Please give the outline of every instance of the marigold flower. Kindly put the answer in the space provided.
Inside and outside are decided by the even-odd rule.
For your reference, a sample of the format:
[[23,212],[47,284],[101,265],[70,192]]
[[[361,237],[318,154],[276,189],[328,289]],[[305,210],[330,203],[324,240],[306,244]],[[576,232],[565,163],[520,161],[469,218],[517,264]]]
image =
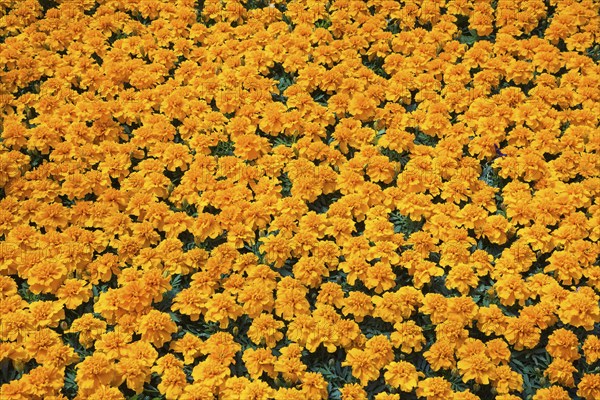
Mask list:
[[225,382],[225,381],[230,374],[230,370],[228,366],[213,362],[210,360],[206,360],[197,364],[192,371],[192,376],[195,382],[200,382],[208,388],[215,389]]
[[525,300],[529,298],[530,293],[523,279],[518,275],[510,274],[512,275],[506,275],[502,277],[494,284],[494,288],[502,304],[507,306],[511,306],[517,302],[522,306],[525,304]]
[[512,370],[508,365],[503,365],[495,368],[492,380],[492,385],[498,393],[503,394],[507,394],[512,391],[521,391],[523,388],[523,379],[522,375],[517,372]]
[[451,398],[453,394],[451,383],[447,381],[441,377],[435,377],[431,378],[427,378],[423,380],[419,381],[416,391],[417,396],[423,397],[429,400],[445,398]]
[[172,320],[169,314],[161,312],[157,310],[152,310],[141,318],[137,332],[141,334],[142,340],[147,341],[153,344],[158,348],[162,347],[167,342],[171,341],[171,334],[178,332],[178,327]]
[[33,397],[47,398],[53,396],[58,396],[61,389],[64,383],[64,370],[51,366],[46,366],[42,365],[33,369],[24,375],[22,379],[31,390],[24,393],[29,392]]
[[586,360],[588,364],[592,364],[596,362],[600,357],[600,338],[596,335],[590,335],[586,338],[582,347]]
[[206,307],[205,320],[209,322],[219,322],[220,328],[225,329],[228,327],[230,319],[235,320],[242,315],[242,307],[236,303],[235,298],[228,293],[224,292],[225,293],[217,293],[212,296],[206,301],[205,306]]
[[580,358],[578,347],[579,347],[579,340],[576,335],[572,332],[563,328],[561,328],[554,331],[548,338],[548,342],[546,346],[546,349],[553,358],[560,358],[569,361],[574,361]]
[[[125,397],[118,388],[106,386],[99,386],[94,392],[89,394],[85,394],[85,398],[81,396],[76,397],[78,400],[84,398],[92,400],[124,400]],[[83,393],[86,393],[80,390],[80,395]]]
[[207,309],[206,305],[208,298],[207,294],[192,288],[182,289],[175,297],[170,310],[180,312],[181,314],[188,315],[191,321],[197,321],[201,315],[205,313]]
[[179,398],[183,392],[184,389],[187,384],[186,374],[183,370],[179,369],[172,368],[165,371],[161,377],[161,381],[157,387],[161,394],[163,394],[167,400],[174,400]]
[[410,320],[400,323],[396,323],[394,326],[395,330],[390,336],[392,343],[396,348],[400,348],[401,351],[405,353],[410,353],[413,351],[421,351],[422,348],[426,341],[421,327],[417,325],[414,321]]
[[586,400],[590,400],[597,399],[600,395],[600,374],[584,374],[579,383],[577,389],[577,395],[582,397]]
[[352,369],[352,375],[358,379],[362,386],[366,386],[369,382],[378,378],[380,374],[380,371],[374,363],[370,352],[354,348],[349,351],[346,356],[346,360],[340,365],[345,366],[350,366]]
[[485,385],[489,384],[490,380],[494,378],[495,374],[495,367],[489,358],[484,354],[474,354],[458,361],[457,366],[462,376],[462,379],[465,383],[473,379],[476,383]]
[[569,393],[564,389],[559,386],[550,386],[550,387],[537,390],[534,396],[533,395],[533,400],[567,400],[571,399]]
[[365,285],[367,288],[374,289],[375,293],[381,293],[392,288],[397,285],[395,281],[397,275],[393,272],[390,264],[386,262],[377,262],[375,265],[368,268],[366,274]]
[[583,327],[587,330],[592,330],[595,323],[600,322],[600,307],[598,303],[598,297],[590,287],[583,287],[575,292],[571,292],[561,304],[558,310],[558,314],[560,318],[564,323],[568,323],[576,327]]
[[559,358],[555,358],[552,362],[547,368],[544,373],[552,383],[557,383],[562,386],[573,387],[574,385],[574,380],[573,373],[577,372],[577,369],[573,366],[571,361],[566,360]]
[[342,400],[362,400],[367,399],[367,394],[365,390],[359,384],[355,383],[346,383],[343,387],[339,388],[340,396]]
[[355,322],[361,322],[364,318],[366,316],[370,315],[374,308],[370,297],[364,293],[356,291],[351,291],[348,296],[344,300],[344,305],[342,311],[342,315],[346,315],[353,314]]
[[479,280],[473,268],[466,264],[460,264],[451,268],[446,278],[445,285],[450,289],[456,289],[463,295],[467,295],[471,288],[477,287]]
[[442,369],[451,369],[455,367],[456,363],[455,356],[455,346],[450,343],[447,339],[440,339],[433,343],[427,351],[422,354],[431,366],[431,368],[435,371]]
[[110,360],[117,360],[122,358],[125,354],[127,344],[131,343],[132,335],[127,332],[123,332],[119,330],[104,333],[95,341],[94,346],[97,352],[105,354]]
[[301,389],[302,395],[312,399],[324,399],[328,397],[328,384],[322,374],[314,372],[304,372],[301,377]]
[[410,392],[417,387],[419,379],[425,376],[422,372],[418,372],[413,364],[405,361],[400,361],[398,362],[390,362],[385,368],[386,371],[384,377],[387,384],[405,392]]
[[69,309],[74,309],[85,302],[87,302],[92,296],[92,290],[86,282],[78,279],[66,279],[56,293],[57,297],[65,302],[65,307]]
[[105,333],[107,325],[104,321],[94,318],[92,314],[83,314],[83,316],[74,320],[70,328],[66,333],[79,333],[79,342],[86,348],[91,347],[96,340],[100,338],[103,333]]
[[44,260],[32,267],[27,274],[27,281],[29,285],[29,289],[33,294],[48,293],[56,293],[59,288],[64,281],[68,272],[64,264],[58,260]]
[[515,350],[520,351],[525,348],[529,349],[534,347],[539,343],[541,332],[540,328],[537,327],[532,319],[527,317],[514,317],[508,319],[507,325],[505,330],[504,335],[509,344],[514,346]]
[[283,334],[279,330],[284,326],[283,322],[275,320],[271,314],[263,313],[253,320],[248,332],[248,336],[255,344],[260,345],[263,340],[269,348],[275,347],[276,343],[283,338]]
[[130,358],[121,358],[114,368],[122,384],[124,382],[128,388],[132,390],[138,394],[142,392],[144,383],[149,382],[150,380],[150,369],[143,361]]
[[94,354],[87,357],[80,363],[76,367],[77,372],[76,377],[76,381],[82,394],[93,394],[103,386],[111,385],[115,378],[115,372],[116,373],[113,363],[103,354]]
[[124,353],[125,353],[124,357],[127,358],[136,359],[142,362],[144,366],[152,367],[158,356],[158,353],[153,346],[153,345],[148,342],[141,340],[127,344]]
[[250,376],[254,379],[258,379],[265,371],[270,377],[275,377],[275,372],[274,365],[276,361],[275,357],[269,349],[261,348],[255,349],[249,348],[244,351],[242,358]]
[[170,349],[178,353],[183,354],[184,358],[184,364],[192,364],[196,358],[203,354],[200,349],[203,342],[200,338],[188,332],[186,332],[183,337],[175,341],[171,342]]

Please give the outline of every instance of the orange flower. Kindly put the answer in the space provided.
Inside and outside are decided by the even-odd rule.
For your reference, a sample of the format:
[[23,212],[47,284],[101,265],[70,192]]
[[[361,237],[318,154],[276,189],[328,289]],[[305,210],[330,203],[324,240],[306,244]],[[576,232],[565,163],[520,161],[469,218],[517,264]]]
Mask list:
[[544,372],[544,375],[547,376],[552,383],[557,383],[563,386],[574,387],[574,380],[573,373],[577,372],[577,370],[570,361],[559,358],[555,358],[552,362],[547,368]]
[[600,374],[584,374],[579,383],[577,389],[577,395],[582,397],[586,400],[592,400],[596,399],[600,397]]
[[284,326],[283,322],[275,320],[272,315],[263,313],[254,319],[248,331],[248,336],[255,344],[259,345],[264,341],[269,348],[275,347],[276,343],[283,338],[283,334],[279,330]]
[[141,334],[142,340],[148,341],[155,345],[158,348],[162,347],[167,341],[168,343],[171,339],[171,334],[178,332],[178,327],[172,320],[169,314],[158,311],[153,309],[147,314],[142,317],[139,323],[138,333]]
[[35,294],[44,293],[55,293],[64,281],[67,275],[67,269],[63,263],[59,260],[44,260],[35,265],[28,271],[27,276],[30,291]]
[[579,345],[579,340],[576,335],[572,332],[563,328],[561,328],[554,331],[548,338],[548,342],[546,346],[546,349],[553,358],[560,358],[569,361],[574,361],[580,358],[578,347]]
[[362,386],[366,386],[369,382],[378,378],[380,374],[380,371],[373,362],[372,355],[368,352],[354,348],[349,351],[346,356],[346,360],[340,365],[345,366],[350,366],[352,370],[352,375],[359,380]]
[[600,338],[596,335],[589,335],[586,339],[582,347],[586,360],[588,364],[592,364],[596,362],[600,357]]
[[411,392],[417,387],[419,379],[425,376],[423,372],[417,371],[415,366],[405,361],[400,361],[398,362],[391,362],[385,367],[386,371],[384,375],[386,383],[405,392]]
[[266,372],[270,377],[275,377],[274,365],[276,358],[269,349],[261,348],[255,349],[249,348],[244,351],[242,358],[250,376],[254,379],[259,379],[262,374]]
[[76,376],[76,381],[82,395],[93,394],[103,386],[111,385],[116,377],[116,372],[113,365],[107,357],[103,354],[94,354],[89,356],[76,366],[77,373]]
[[69,309],[74,309],[85,302],[87,302],[92,296],[92,291],[90,286],[84,281],[76,279],[66,279],[56,293],[57,297],[65,302],[65,307]]
[[569,293],[565,300],[561,303],[558,310],[558,314],[562,322],[577,327],[582,327],[587,330],[592,330],[595,323],[600,322],[600,307],[598,302],[599,296],[594,293],[593,289],[586,287],[581,287],[578,291]]
[[532,319],[527,317],[514,317],[508,318],[508,322],[505,330],[504,335],[509,344],[514,346],[515,350],[520,351],[526,348],[530,349],[534,347],[539,343],[541,332],[540,328],[537,327]]
[[416,392],[417,396],[423,397],[429,400],[439,399],[446,398],[451,398],[453,394],[451,383],[447,381],[441,377],[435,377],[431,378],[427,378],[423,380],[419,381],[418,386]]
[[434,371],[438,371],[441,369],[451,369],[455,367],[456,361],[454,356],[455,346],[445,339],[440,339],[432,344],[429,349],[425,352],[423,354],[425,358],[431,366]]
[[458,361],[457,365],[460,373],[461,373],[463,382],[467,382],[473,379],[476,383],[485,385],[489,384],[490,380],[494,378],[495,374],[495,366],[485,354],[474,354]]

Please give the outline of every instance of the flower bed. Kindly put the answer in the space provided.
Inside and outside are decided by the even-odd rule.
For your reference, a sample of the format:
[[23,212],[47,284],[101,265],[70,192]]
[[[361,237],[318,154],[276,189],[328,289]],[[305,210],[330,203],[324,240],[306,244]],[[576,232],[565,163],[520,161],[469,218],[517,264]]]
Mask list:
[[600,127],[600,3],[593,0],[472,1],[468,0],[355,1],[165,0],[1,0],[0,5],[0,107],[2,114],[0,141],[0,396],[2,400],[23,399],[360,399],[547,400],[600,398]]

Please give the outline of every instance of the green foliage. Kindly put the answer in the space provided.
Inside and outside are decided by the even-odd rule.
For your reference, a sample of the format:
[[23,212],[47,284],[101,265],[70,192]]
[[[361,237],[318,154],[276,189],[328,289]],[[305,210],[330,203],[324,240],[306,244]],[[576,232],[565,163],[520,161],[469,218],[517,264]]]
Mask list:
[[397,233],[403,233],[406,239],[413,233],[419,231],[422,227],[425,221],[414,221],[408,216],[403,215],[397,210],[395,210],[390,213],[390,220],[394,225],[394,231]]

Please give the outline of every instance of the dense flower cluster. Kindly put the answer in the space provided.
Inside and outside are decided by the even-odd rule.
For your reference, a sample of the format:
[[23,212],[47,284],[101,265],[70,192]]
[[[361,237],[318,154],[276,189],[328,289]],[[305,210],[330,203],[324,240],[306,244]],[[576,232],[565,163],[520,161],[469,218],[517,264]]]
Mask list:
[[600,65],[600,3],[593,0],[406,0],[204,0],[82,0],[74,1],[0,0],[0,108],[2,123],[0,146],[0,397],[4,400],[31,399],[115,400],[128,398],[203,399],[454,399],[600,399]]

